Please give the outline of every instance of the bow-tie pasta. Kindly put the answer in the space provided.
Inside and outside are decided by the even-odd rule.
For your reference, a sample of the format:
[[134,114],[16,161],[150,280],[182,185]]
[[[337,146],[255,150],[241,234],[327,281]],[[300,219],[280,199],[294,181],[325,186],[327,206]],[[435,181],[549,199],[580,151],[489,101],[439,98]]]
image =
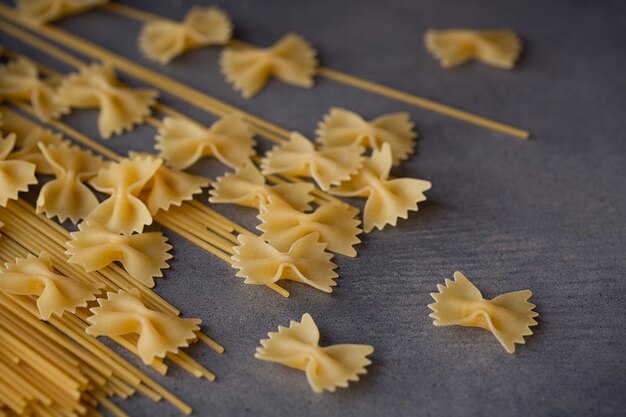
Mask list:
[[44,129],[39,127],[35,127],[23,135],[18,134],[17,143],[18,149],[10,153],[7,159],[27,161],[35,164],[37,173],[48,175],[53,175],[55,171],[40,150],[39,145],[48,146],[59,146],[70,143],[63,139],[61,135],[54,132],[48,129]]
[[213,124],[210,128],[206,128],[188,119],[166,117],[157,135],[155,148],[160,151],[159,156],[166,160],[169,165],[177,169],[184,169],[190,167],[201,158],[205,156],[213,156],[226,165],[232,168],[240,167],[249,161],[250,157],[256,154],[252,131],[239,115],[233,114],[224,117]]
[[168,253],[172,246],[166,243],[167,239],[161,232],[154,232],[130,235],[126,236],[111,232],[102,226],[94,222],[87,221],[79,224],[79,231],[71,233],[72,240],[67,242],[68,249],[66,253],[70,256],[69,262],[80,265],[87,272],[97,271],[115,262],[119,262],[130,275],[151,289],[155,284],[153,277],[163,277],[162,269],[170,268],[167,261],[173,257]]
[[38,182],[35,176],[36,165],[30,162],[18,160],[7,160],[7,158],[15,146],[16,140],[16,135],[12,133],[5,137],[0,136],[0,207],[6,206],[8,200],[14,200],[18,198],[19,192],[27,191],[29,186]]
[[368,122],[354,112],[340,108],[332,108],[319,125],[317,133],[317,141],[324,146],[344,146],[356,143],[375,150],[379,150],[385,142],[391,146],[394,167],[398,165],[414,151],[417,134],[414,130],[414,126],[407,113],[399,113],[384,115]]
[[228,173],[216,179],[210,192],[211,196],[209,200],[212,203],[230,203],[260,209],[261,205],[269,203],[269,197],[283,200],[294,208],[301,211],[307,211],[311,209],[311,203],[315,197],[311,194],[314,189],[314,185],[309,183],[284,183],[271,186],[265,183],[265,178],[251,162],[239,168],[233,173]]
[[50,257],[46,252],[42,252],[39,257],[30,254],[26,259],[19,258],[13,263],[7,263],[4,271],[0,272],[0,290],[17,295],[31,295],[36,297],[40,318],[44,320],[49,320],[52,314],[62,316],[65,311],[74,312],[77,307],[86,307],[88,301],[95,300],[96,296],[105,285],[101,283],[92,283],[80,282],[58,274],[53,269],[53,265]]
[[57,92],[56,99],[59,103],[75,108],[99,108],[98,127],[101,136],[106,139],[113,134],[119,135],[125,130],[130,130],[136,124],[142,123],[151,113],[151,107],[155,102],[158,93],[154,90],[142,89],[135,89],[125,86],[116,79],[114,71],[109,65],[101,64],[92,64],[81,69],[79,73],[69,75],[62,84]]
[[272,46],[267,48],[259,48],[248,46],[230,47],[225,49],[222,54],[220,62],[223,74],[245,98],[250,98],[259,92],[269,80],[273,76],[286,83],[305,88],[311,88],[314,83],[314,76],[317,70],[316,52],[305,39],[295,34],[287,34]]
[[233,26],[227,14],[215,6],[207,7],[194,6],[186,15],[183,22],[177,22],[166,20],[159,20],[151,21],[145,24],[139,37],[139,43],[140,49],[145,56],[162,64],[167,64],[175,57],[190,49],[211,45],[224,45],[231,39]]
[[444,68],[448,68],[460,65],[472,59],[477,60],[487,65],[503,69],[512,69],[520,55],[522,48],[522,44],[516,33],[511,30],[473,30],[452,29],[448,30],[429,30],[425,36],[425,43],[430,52],[438,59]]
[[106,299],[102,298],[98,299],[99,306],[89,310],[94,314],[86,319],[91,324],[86,330],[87,334],[94,336],[107,336],[112,337],[133,334],[139,335],[136,344],[139,355],[145,364],[150,364],[157,358],[164,358],[168,352],[177,353],[181,347],[189,347],[189,342],[197,339],[196,332],[200,330],[201,319],[186,319],[170,314],[152,310],[146,307],[142,301],[138,289],[133,289],[130,293],[123,291],[116,293],[109,292]]
[[311,315],[307,313],[302,316],[301,322],[291,321],[289,327],[278,326],[278,332],[268,332],[269,338],[260,341],[262,347],[257,347],[255,358],[262,360],[278,363],[296,369],[304,371],[310,385],[314,392],[321,393],[325,390],[332,392],[338,387],[347,389],[349,382],[359,381],[360,375],[367,373],[366,367],[372,362],[366,357],[373,353],[374,349],[371,345],[349,344],[332,345],[325,347],[319,347],[319,331]]
[[389,175],[392,164],[392,155],[390,145],[385,142],[381,149],[374,151],[370,158],[366,160],[362,169],[348,181],[331,190],[332,194],[349,197],[366,197],[367,201],[365,205],[363,215],[364,231],[369,232],[375,228],[382,229],[388,224],[396,226],[398,218],[407,219],[409,211],[418,211],[418,203],[427,199],[423,193],[431,188],[431,182],[413,178],[401,178],[389,179]]
[[322,190],[327,190],[333,185],[337,185],[342,181],[348,180],[352,174],[356,173],[363,163],[363,156],[364,148],[357,144],[353,144],[342,146],[327,147],[317,150],[312,142],[297,132],[292,132],[288,141],[276,146],[268,152],[261,162],[261,167],[263,174],[288,174],[313,178]]
[[18,0],[17,5],[19,11],[23,16],[37,24],[41,24],[55,20],[67,15],[76,14],[106,3],[110,0]]
[[482,328],[490,331],[502,345],[508,353],[515,353],[515,343],[525,344],[524,336],[528,336],[533,334],[529,327],[537,325],[537,321],[533,319],[539,315],[534,311],[535,305],[527,301],[533,293],[529,290],[518,291],[504,294],[490,300],[485,300],[479,290],[460,272],[454,272],[455,281],[445,280],[445,285],[436,285],[440,293],[430,293],[436,302],[427,306],[434,312],[429,315],[434,319],[433,325],[438,326],[445,326],[456,325]]
[[326,244],[318,242],[319,235],[316,231],[301,238],[294,242],[287,252],[281,252],[260,238],[246,235],[239,235],[240,246],[233,247],[235,253],[232,257],[234,262],[232,267],[238,269],[236,276],[245,278],[245,284],[265,285],[278,282],[280,280],[291,280],[309,285],[320,290],[328,293],[332,292],[332,287],[336,285],[334,279],[339,276],[334,271],[336,265],[330,261],[332,254],[325,252]]
[[42,120],[46,121],[52,118],[57,118],[63,114],[68,113],[70,109],[67,105],[57,102],[54,97],[56,88],[58,83],[53,79],[42,80],[40,77],[38,69],[34,63],[25,57],[19,57],[14,61],[10,62],[0,67],[0,98],[29,102],[32,106],[38,118]]

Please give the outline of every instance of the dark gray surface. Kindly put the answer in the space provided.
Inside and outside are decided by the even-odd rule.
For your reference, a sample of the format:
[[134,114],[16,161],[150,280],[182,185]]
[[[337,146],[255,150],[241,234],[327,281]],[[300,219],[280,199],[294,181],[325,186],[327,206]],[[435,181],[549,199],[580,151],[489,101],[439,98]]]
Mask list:
[[[199,416],[453,416],[476,415],[513,416],[622,416],[626,405],[625,326],[626,147],[624,105],[626,81],[626,4],[622,1],[386,1],[222,1],[218,1],[233,18],[240,38],[260,44],[269,44],[288,31],[297,31],[313,42],[326,65],[530,129],[534,139],[524,142],[322,79],[311,92],[274,82],[256,98],[246,102],[223,81],[217,66],[218,48],[195,51],[158,70],[281,125],[312,136],[317,122],[330,106],[346,106],[370,118],[391,111],[410,111],[421,133],[418,153],[394,173],[429,179],[434,185],[418,214],[396,227],[364,236],[357,260],[337,257],[342,279],[331,297],[306,286],[286,285],[293,295],[285,300],[267,289],[244,285],[227,265],[170,232],[175,257],[166,279],[159,280],[156,290],[189,316],[202,318],[210,335],[227,347],[222,357],[199,345],[188,352],[219,375],[216,383],[198,381],[173,366],[169,377],[157,379],[192,405]],[[305,312],[312,312],[327,343],[368,343],[375,346],[374,362],[360,382],[334,394],[314,395],[302,373],[252,358],[259,339]],[[456,270],[462,270],[489,297],[519,289],[531,288],[540,317],[534,335],[512,355],[506,353],[487,331],[457,327],[435,328],[428,316],[429,293]],[[422,46],[421,36],[428,28],[463,27],[511,27],[523,34],[526,50],[519,66],[511,73],[473,64],[443,71]],[[97,11],[62,21],[58,25],[151,67],[135,50],[138,23]],[[151,148],[154,129],[146,126],[105,143],[119,151]],[[173,408],[138,396],[120,405],[133,416],[178,416]],[[135,0],[127,2],[178,19],[192,2]],[[82,111],[65,120],[95,136],[95,113]],[[217,209],[252,227],[256,224],[253,210],[223,206]],[[208,124],[214,119],[165,95],[164,100]],[[223,170],[216,161],[205,161],[197,166],[197,172],[216,173]],[[1,42],[30,54],[29,49],[3,34]],[[61,69],[68,69],[49,59],[45,61]]]

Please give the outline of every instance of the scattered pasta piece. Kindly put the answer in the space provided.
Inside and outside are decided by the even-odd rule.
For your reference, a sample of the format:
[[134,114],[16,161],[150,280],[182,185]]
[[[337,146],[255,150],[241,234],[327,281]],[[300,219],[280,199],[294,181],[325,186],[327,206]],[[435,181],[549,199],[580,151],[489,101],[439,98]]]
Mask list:
[[336,265],[330,261],[332,254],[325,252],[326,244],[318,242],[319,233],[313,232],[299,239],[293,243],[287,252],[281,252],[260,238],[244,235],[238,235],[240,245],[233,248],[235,253],[232,257],[234,262],[232,267],[238,269],[236,276],[245,278],[245,284],[265,285],[277,282],[282,279],[291,280],[309,285],[324,292],[331,293],[332,287],[336,285],[334,279],[338,277],[335,271]]
[[105,64],[93,64],[82,68],[78,73],[69,75],[62,84],[57,92],[56,100],[61,104],[76,108],[99,108],[98,127],[101,136],[106,139],[113,134],[119,135],[125,130],[130,130],[136,124],[142,123],[151,113],[151,107],[155,102],[158,93],[154,90],[142,89],[133,89],[123,85],[116,78],[112,67]]
[[133,334],[139,335],[136,345],[139,355],[145,364],[150,364],[157,358],[163,358],[168,352],[177,353],[179,348],[189,346],[189,342],[197,338],[196,333],[202,320],[182,318],[174,315],[152,310],[146,307],[142,301],[138,289],[132,289],[130,293],[121,290],[117,293],[108,292],[106,299],[102,298],[98,299],[99,306],[89,310],[94,314],[86,319],[91,325],[86,330],[87,334],[94,336],[107,336],[112,337]]
[[204,156],[213,156],[229,167],[234,168],[242,166],[249,161],[250,157],[256,154],[254,137],[248,126],[238,114],[232,114],[223,117],[213,124],[210,128],[206,128],[188,119],[166,117],[157,135],[155,148],[160,151],[159,155],[169,163],[173,168],[182,170],[191,166]]
[[44,121],[58,117],[69,112],[70,110],[69,106],[59,103],[54,99],[55,89],[59,83],[53,79],[46,80],[40,79],[39,72],[35,64],[27,58],[20,56],[16,60],[0,66],[0,98],[30,102],[38,118]]
[[212,184],[213,188],[209,191],[211,196],[209,200],[212,203],[230,203],[260,209],[261,205],[269,203],[269,196],[283,200],[294,208],[301,211],[307,211],[311,209],[310,203],[315,199],[311,193],[315,188],[313,184],[307,183],[284,183],[271,186],[266,184],[265,178],[251,161],[238,169],[233,173],[228,173],[220,177]]
[[479,290],[460,272],[454,272],[455,281],[445,280],[445,285],[436,285],[440,293],[430,293],[436,302],[428,306],[434,312],[429,315],[434,319],[433,325],[438,326],[456,325],[472,327],[478,327],[491,331],[508,353],[515,353],[515,343],[525,344],[524,336],[528,336],[533,334],[529,327],[537,325],[537,321],[533,319],[539,315],[534,311],[535,305],[527,301],[533,293],[529,290],[517,291],[501,295],[491,300],[485,300]]
[[509,29],[495,30],[474,30],[451,29],[447,30],[429,30],[424,37],[427,49],[439,60],[444,68],[448,68],[460,65],[472,59],[477,60],[487,65],[503,69],[512,69],[520,55],[522,48],[522,44],[516,33]]
[[110,0],[18,0],[17,5],[20,13],[29,20],[37,24],[41,24],[55,20],[68,15],[80,13],[108,2]]
[[52,145],[57,146],[70,143],[63,139],[61,135],[47,129],[36,126],[23,137],[17,136],[17,144],[18,150],[11,152],[6,159],[27,161],[35,164],[37,173],[48,175],[53,175],[55,171],[51,165],[44,156],[39,148],[39,144],[46,146]]
[[80,282],[58,274],[53,269],[53,265],[50,257],[46,252],[42,252],[39,257],[28,255],[26,259],[20,258],[16,259],[15,263],[5,263],[5,271],[0,272],[0,290],[17,295],[31,295],[37,297],[37,305],[41,319],[49,320],[53,313],[60,317],[65,311],[74,312],[77,307],[86,307],[88,301],[96,300],[96,296],[105,285],[101,283],[90,283]]
[[371,345],[344,344],[320,347],[319,343],[320,333],[310,314],[306,313],[302,317],[301,322],[291,321],[288,328],[279,325],[278,332],[268,332],[269,339],[260,340],[261,346],[256,348],[255,358],[266,361],[275,362],[296,369],[305,371],[307,379],[314,392],[322,393],[325,389],[333,393],[337,387],[347,388],[350,381],[358,381],[360,375],[367,373],[366,367],[372,362],[366,357],[373,353],[374,349]]
[[115,262],[120,262],[130,275],[151,289],[155,284],[153,277],[163,277],[162,269],[170,268],[167,261],[173,257],[168,253],[173,247],[166,243],[167,239],[161,232],[152,232],[125,236],[111,232],[104,227],[94,222],[87,221],[79,224],[79,231],[71,233],[72,240],[67,242],[68,249],[66,254],[70,256],[68,262],[80,265],[87,273],[99,270]]
[[363,163],[363,156],[364,148],[357,144],[329,147],[316,150],[313,143],[302,135],[296,132],[292,132],[288,141],[276,146],[268,152],[261,162],[261,167],[263,174],[288,174],[313,178],[322,190],[328,190],[331,185],[337,185],[342,181],[348,180],[352,174],[356,173]]
[[183,22],[177,22],[169,20],[157,20],[147,22],[142,29],[139,38],[139,48],[146,57],[162,64],[167,64],[175,57],[190,49],[211,45],[222,45],[227,43],[232,35],[233,26],[227,14],[215,6],[205,7],[195,6],[191,8],[185,17]]
[[381,230],[388,224],[395,226],[398,218],[407,219],[409,211],[418,211],[418,203],[426,200],[424,192],[431,188],[431,182],[413,178],[403,178],[389,179],[389,175],[392,165],[392,157],[391,146],[385,142],[380,150],[375,150],[369,159],[367,159],[362,169],[348,181],[331,190],[332,194],[349,197],[367,197],[363,217],[364,231],[369,232],[376,227]]
[[272,46],[267,48],[246,47],[226,48],[222,54],[220,61],[222,72],[229,82],[233,84],[236,90],[241,91],[244,98],[249,98],[257,94],[264,86],[272,75],[285,83],[305,88],[311,88],[314,83],[314,76],[317,70],[316,52],[307,41],[298,35],[292,33],[286,35]]
[[81,148],[65,143],[60,145],[47,145],[39,144],[40,151],[52,169],[56,179],[50,181],[41,188],[36,204],[38,213],[44,213],[50,218],[57,216],[60,222],[64,222],[68,218],[75,224],[86,217],[98,206],[99,202],[93,191],[83,183],[97,174],[99,170],[104,167],[103,158]]
[[36,165],[30,162],[18,160],[7,160],[7,158],[14,147],[16,142],[16,135],[12,133],[5,137],[0,136],[0,207],[6,206],[8,200],[14,200],[18,198],[19,192],[27,191],[29,186],[38,182],[35,176]]
[[93,210],[87,218],[105,226],[108,230],[118,233],[129,234],[142,231],[144,226],[152,223],[152,217],[149,209],[139,197],[143,189],[160,167],[162,163],[160,159],[142,156],[136,156],[131,159],[125,159],[100,170],[97,176],[90,181],[90,185],[97,190],[110,196]]
[[270,196],[269,204],[261,206],[261,211],[258,218],[263,222],[256,228],[264,233],[260,236],[280,251],[288,251],[294,242],[312,232],[318,232],[320,236],[320,241],[327,244],[327,250],[354,258],[358,254],[353,246],[361,242],[357,235],[362,232],[358,227],[360,221],[354,217],[358,214],[347,204],[337,201],[328,202],[321,205],[313,212],[309,213],[300,212],[281,200],[276,200]]
[[318,142],[325,146],[344,146],[356,143],[378,151],[384,143],[389,143],[393,156],[393,163],[396,167],[414,151],[416,134],[414,130],[414,125],[410,120],[408,113],[396,113],[381,116],[369,122],[354,112],[340,108],[332,108],[320,124],[317,132]]

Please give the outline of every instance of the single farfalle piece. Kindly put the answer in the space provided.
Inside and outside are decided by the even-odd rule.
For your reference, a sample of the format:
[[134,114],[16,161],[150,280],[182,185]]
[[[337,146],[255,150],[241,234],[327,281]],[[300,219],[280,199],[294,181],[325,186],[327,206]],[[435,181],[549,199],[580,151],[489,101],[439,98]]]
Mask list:
[[503,69],[512,69],[518,59],[522,49],[522,44],[516,33],[509,29],[493,30],[482,30],[451,29],[447,30],[429,30],[424,37],[426,47],[440,62],[444,69],[460,65],[472,59],[477,60],[487,65]]
[[55,93],[55,89],[59,83],[53,78],[47,79],[41,79],[38,68],[30,59],[20,56],[16,60],[0,66],[0,98],[29,102],[33,108],[38,118],[44,121],[58,117],[69,112],[69,106],[59,103],[54,99]]
[[245,98],[249,98],[257,94],[265,85],[272,76],[286,83],[300,87],[309,88],[313,86],[318,63],[316,57],[316,52],[307,41],[298,35],[292,33],[286,35],[272,46],[267,48],[259,48],[248,46],[239,46],[226,48],[222,54],[220,64],[224,75]]
[[89,310],[94,314],[86,319],[91,324],[86,330],[87,334],[94,336],[106,336],[113,337],[134,334],[138,335],[136,346],[140,357],[145,364],[150,364],[157,358],[164,358],[168,352],[177,353],[180,348],[189,346],[189,343],[197,338],[196,333],[202,320],[182,318],[172,314],[152,310],[145,306],[137,289],[132,289],[129,293],[121,290],[117,293],[109,292],[106,299],[102,298],[98,299],[99,306]]
[[326,202],[319,206],[314,212],[304,213],[292,207],[281,199],[275,199],[269,196],[269,204],[261,206],[261,211],[258,217],[262,223],[256,228],[263,232],[262,237],[278,250],[287,252],[294,242],[312,232],[317,232],[320,236],[320,241],[327,244],[327,250],[354,258],[358,254],[353,246],[361,242],[357,236],[362,232],[358,227],[361,222],[354,217],[359,213],[346,204],[338,201]]
[[191,166],[204,156],[212,156],[231,168],[236,168],[242,166],[249,161],[250,157],[256,154],[253,134],[246,122],[237,114],[230,114],[216,121],[209,129],[188,119],[169,117],[165,118],[157,134],[155,147],[159,152],[159,156],[166,160],[169,165],[177,169],[185,169]]
[[151,113],[151,107],[155,102],[158,93],[154,90],[144,89],[135,89],[124,85],[117,80],[112,66],[104,64],[93,64],[82,68],[78,73],[69,75],[58,89],[56,97],[56,102],[75,108],[99,108],[98,127],[101,136],[107,140],[113,134],[119,135],[125,130],[131,130],[135,124],[142,123]]
[[333,287],[337,285],[334,279],[339,277],[334,270],[337,266],[330,261],[333,255],[325,251],[327,244],[319,242],[319,233],[313,232],[299,239],[291,245],[288,251],[281,252],[260,238],[246,235],[238,235],[240,245],[233,248],[235,253],[232,257],[233,262],[232,267],[239,270],[235,276],[245,278],[245,284],[266,285],[275,283],[281,280],[290,280],[306,284],[324,292],[331,293]]
[[426,200],[425,192],[431,188],[431,182],[414,178],[398,178],[390,179],[389,175],[392,165],[392,152],[389,144],[384,143],[381,149],[374,151],[370,158],[366,160],[361,170],[348,181],[344,182],[339,186],[331,190],[331,194],[348,197],[366,197],[367,201],[364,208],[363,219],[364,231],[369,232],[376,228],[381,230],[387,225],[396,226],[398,218],[407,219],[409,211],[418,211],[418,203]]
[[96,222],[87,221],[79,224],[79,231],[71,233],[72,240],[66,242],[68,249],[65,253],[70,256],[68,262],[80,265],[87,272],[92,272],[102,269],[115,262],[119,262],[130,275],[151,289],[155,285],[154,278],[163,276],[162,270],[169,268],[167,261],[173,257],[169,252],[173,247],[167,243],[167,239],[161,232],[153,232],[129,235],[121,235],[110,231]]
[[19,192],[23,192],[28,190],[29,185],[36,184],[37,180],[35,175],[36,165],[30,162],[19,160],[6,160],[16,144],[16,135],[12,133],[5,137],[0,134],[0,207],[6,206],[8,200],[14,200],[18,198]]
[[527,301],[533,293],[529,290],[524,290],[504,294],[490,300],[485,300],[479,290],[460,272],[454,272],[455,281],[445,279],[445,285],[436,285],[440,293],[430,293],[436,302],[427,306],[434,312],[429,315],[434,319],[433,325],[438,326],[445,326],[456,325],[472,327],[479,327],[490,331],[501,344],[508,353],[515,353],[515,343],[525,344],[524,336],[528,336],[533,334],[529,327],[537,325],[535,318],[539,314],[534,311],[535,305]]
[[302,316],[301,322],[291,321],[289,327],[278,326],[278,332],[268,332],[269,339],[260,340],[261,346],[256,349],[255,358],[266,361],[278,363],[292,368],[304,371],[310,385],[314,392],[321,393],[325,390],[333,392],[338,388],[347,388],[349,383],[358,381],[361,375],[367,373],[366,367],[372,363],[367,357],[373,353],[374,349],[371,345],[353,344],[342,344],[323,347],[319,346],[319,330],[311,315],[307,313]]
[[69,144],[68,140],[64,140],[60,134],[55,133],[51,130],[42,128],[37,126],[32,129],[24,136],[18,135],[16,144],[18,149],[10,153],[7,159],[20,160],[30,162],[36,164],[36,173],[47,175],[53,175],[55,170],[42,153],[39,147],[39,144],[46,146],[60,146],[64,144]]
[[60,317],[66,311],[74,313],[77,307],[86,307],[88,302],[96,299],[97,295],[105,285],[101,283],[93,283],[81,282],[56,273],[53,268],[53,264],[50,257],[46,252],[42,252],[39,256],[29,255],[25,258],[19,258],[13,263],[5,263],[5,270],[0,273],[0,290],[14,295],[28,295],[36,297],[36,302],[41,320],[49,320],[53,314]]
[[110,0],[18,0],[17,5],[20,14],[32,22],[37,24],[41,24],[55,20],[65,16],[80,13],[104,4]]
[[375,150],[380,150],[384,142],[390,145],[393,157],[393,163],[396,167],[414,151],[417,134],[414,129],[414,125],[410,120],[409,113],[397,113],[380,116],[368,122],[356,113],[342,108],[332,108],[319,125],[317,133],[317,141],[324,146],[332,147],[337,146],[345,146],[356,143]]
[[144,25],[139,37],[139,46],[142,53],[150,59],[164,65],[168,63],[177,56],[190,49],[211,45],[222,45],[227,43],[232,35],[233,26],[230,19],[226,13],[215,6],[203,7],[195,6],[190,9],[182,22],[177,22],[169,20],[156,20],[148,22]]
[[347,180],[362,166],[364,158],[363,156],[364,148],[357,144],[353,144],[342,146],[325,147],[318,150],[310,140],[296,132],[292,132],[288,141],[276,146],[265,155],[261,162],[261,167],[263,174],[289,174],[301,177],[308,177],[313,178],[322,190],[327,190],[333,185],[337,185],[341,182]]
[[297,210],[306,211],[311,210],[311,203],[314,199],[312,192],[315,188],[313,184],[307,183],[284,183],[273,185],[266,184],[265,178],[251,161],[232,173],[228,173],[218,178],[213,182],[209,200],[212,203],[228,203],[260,209],[261,205],[269,203],[269,195],[276,199],[281,199]]
[[103,158],[81,148],[66,143],[58,145],[44,145],[40,143],[39,147],[42,154],[51,167],[56,178],[48,182],[41,188],[36,205],[38,213],[43,213],[50,218],[57,217],[62,222],[69,218],[74,225],[86,217],[100,204],[93,191],[83,183],[96,175],[100,169],[105,166]]
[[101,192],[111,196],[98,205],[86,219],[92,220],[104,226],[109,230],[116,233],[129,234],[142,231],[144,226],[151,224],[153,220],[150,211],[146,205],[139,197],[143,189],[162,165],[161,159],[144,156],[136,156],[132,158],[127,158],[100,170],[97,175],[89,182],[92,187]]

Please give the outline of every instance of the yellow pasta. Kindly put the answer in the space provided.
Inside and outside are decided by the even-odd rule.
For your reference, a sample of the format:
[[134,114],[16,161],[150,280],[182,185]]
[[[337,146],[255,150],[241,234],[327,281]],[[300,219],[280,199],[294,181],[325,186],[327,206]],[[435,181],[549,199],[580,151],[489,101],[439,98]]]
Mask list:
[[30,162],[36,164],[36,172],[45,175],[53,175],[55,171],[51,165],[44,156],[39,148],[39,144],[46,146],[52,145],[57,146],[70,143],[63,139],[61,135],[54,132],[48,129],[44,129],[40,127],[34,127],[33,129],[29,129],[27,134],[23,135],[18,134],[16,144],[19,149],[12,152],[8,155],[7,159],[12,159]]
[[482,328],[490,331],[501,344],[508,353],[515,353],[515,343],[525,344],[524,336],[528,336],[533,334],[529,327],[537,325],[537,321],[533,319],[539,315],[534,311],[535,305],[527,301],[533,293],[529,290],[518,291],[504,294],[490,300],[485,300],[479,290],[460,272],[454,272],[455,281],[445,280],[445,285],[436,285],[440,293],[430,293],[436,302],[428,306],[434,312],[429,315],[434,319],[433,325],[438,326],[445,326],[456,325]]
[[342,181],[348,180],[352,174],[356,173],[363,163],[363,156],[364,148],[357,144],[352,144],[341,146],[325,147],[317,150],[312,142],[297,132],[292,132],[288,141],[276,146],[271,150],[267,152],[261,163],[262,174],[288,174],[313,178],[322,190],[327,190],[333,185],[337,185]]
[[41,188],[37,201],[37,213],[44,213],[51,218],[57,216],[62,223],[68,218],[75,224],[87,217],[99,204],[97,197],[83,182],[95,176],[105,164],[102,158],[71,144],[64,143],[59,145],[47,145],[39,144],[40,151],[52,169],[56,179],[50,181]]
[[520,55],[522,48],[522,44],[516,33],[508,29],[492,30],[447,29],[449,30],[429,30],[425,36],[425,43],[430,52],[438,59],[444,68],[448,68],[460,65],[472,59],[477,60],[487,65],[503,69],[512,69]]
[[363,217],[364,232],[369,232],[375,228],[382,229],[388,224],[396,226],[398,218],[407,219],[409,211],[418,211],[418,203],[426,200],[425,192],[431,188],[431,182],[413,178],[398,178],[390,179],[389,175],[392,165],[392,154],[389,143],[384,143],[380,150],[375,150],[365,163],[361,170],[348,181],[344,182],[339,186],[331,190],[332,194],[349,197],[366,197],[367,201],[364,208]]
[[321,393],[325,390],[333,392],[339,387],[347,389],[349,382],[359,381],[360,375],[367,373],[366,367],[372,363],[367,357],[375,351],[371,345],[347,344],[333,345],[325,347],[319,347],[319,341],[320,335],[317,326],[310,314],[306,313],[302,317],[301,322],[291,321],[289,327],[278,326],[278,332],[268,332],[269,339],[261,340],[261,347],[257,347],[255,358],[262,360],[278,363],[296,369],[304,371],[310,385],[314,392]]
[[96,296],[105,285],[101,283],[87,283],[74,280],[54,272],[51,258],[46,252],[42,252],[39,256],[29,255],[25,258],[19,258],[13,263],[6,263],[4,271],[0,272],[0,290],[11,294],[36,296],[40,319],[47,320],[54,314],[60,317],[65,311],[74,312],[77,307],[86,307],[88,301],[96,300]]
[[96,222],[87,221],[79,224],[79,231],[71,233],[72,240],[66,243],[68,249],[66,253],[69,257],[68,262],[80,265],[87,273],[100,270],[115,262],[119,262],[131,276],[151,289],[155,284],[153,277],[163,277],[162,269],[170,268],[167,261],[173,257],[168,253],[173,247],[166,243],[167,239],[161,232],[154,232],[130,235],[126,236],[111,232]]
[[16,135],[12,133],[5,137],[0,134],[0,207],[6,206],[8,200],[14,200],[18,198],[19,192],[27,191],[29,186],[38,182],[35,176],[36,165],[30,162],[18,160],[7,160],[7,158],[14,147],[16,142]]
[[367,121],[354,112],[340,108],[332,108],[319,125],[317,133],[317,141],[324,146],[344,146],[356,143],[378,151],[385,142],[390,145],[393,157],[393,164],[398,165],[414,151],[417,134],[414,130],[414,125],[410,120],[408,113],[397,113],[380,116],[371,121]]
[[281,200],[276,200],[270,196],[268,204],[262,206],[258,217],[262,223],[256,228],[263,232],[262,237],[278,250],[287,251],[294,242],[312,232],[318,232],[320,236],[320,241],[327,244],[327,250],[351,257],[356,257],[357,253],[353,246],[361,242],[357,235],[362,232],[358,227],[360,221],[354,217],[358,214],[347,204],[337,201],[323,203],[314,212],[308,213],[300,212]]
[[306,284],[324,292],[331,293],[336,283],[334,279],[338,277],[335,271],[336,265],[330,261],[332,254],[325,252],[326,244],[318,242],[319,233],[313,232],[299,239],[291,245],[288,251],[281,252],[260,238],[246,235],[238,235],[240,245],[233,248],[235,253],[232,257],[233,263],[232,267],[238,269],[236,276],[245,278],[245,284],[265,285],[283,280],[290,280]]
[[224,75],[245,98],[250,98],[259,92],[272,76],[286,83],[305,88],[311,88],[315,82],[313,78],[317,70],[316,52],[307,41],[298,35],[292,33],[286,35],[272,46],[267,48],[245,47],[230,47],[225,49],[221,57],[220,64]]
[[265,178],[251,161],[238,169],[233,173],[228,173],[218,178],[213,182],[209,200],[212,203],[230,203],[259,209],[264,204],[269,203],[269,196],[283,200],[294,208],[301,211],[307,211],[311,209],[311,203],[314,199],[312,192],[315,188],[313,184],[307,183],[284,183],[271,186],[266,183]]
[[134,89],[123,85],[116,78],[113,68],[106,64],[93,64],[82,68],[78,73],[70,74],[60,86],[55,97],[56,101],[64,105],[76,108],[99,108],[98,127],[101,136],[106,139],[113,134],[119,135],[125,130],[130,130],[135,124],[142,123],[151,113],[151,107],[155,102],[158,93],[154,90],[142,89]]
[[227,14],[215,6],[206,7],[194,6],[189,11],[182,22],[176,22],[168,20],[155,20],[145,23],[139,37],[139,47],[143,54],[150,59],[166,65],[175,57],[190,49],[216,44],[221,45],[227,43],[232,35],[233,26]]
[[139,355],[145,364],[151,364],[157,358],[164,358],[168,352],[177,353],[181,347],[189,347],[189,342],[197,339],[195,332],[199,331],[200,319],[184,319],[174,315],[149,309],[145,306],[137,289],[133,289],[129,293],[121,290],[117,293],[108,292],[106,299],[98,298],[99,307],[95,307],[89,310],[94,314],[86,319],[91,324],[86,330],[87,334],[94,336],[107,336],[112,337],[133,334],[138,334],[136,346]]
[[249,127],[238,114],[233,114],[222,117],[209,128],[206,128],[190,120],[181,118],[166,117],[156,137],[157,143],[155,147],[159,152],[159,156],[166,160],[169,165],[177,169],[183,169],[188,168],[204,156],[213,156],[229,167],[234,168],[240,167],[249,161],[250,157],[256,154],[253,134]]
[[29,20],[35,23],[40,24],[52,21],[60,18],[64,16],[79,13],[106,3],[110,0],[18,0],[17,5],[20,13]]
[[4,65],[0,66],[0,98],[30,102],[37,116],[42,120],[46,121],[52,118],[57,118],[63,114],[68,113],[70,109],[67,105],[57,102],[54,98],[55,90],[59,83],[58,80],[52,79],[44,80],[40,78],[39,72],[35,64],[26,57],[21,56],[14,60]]

